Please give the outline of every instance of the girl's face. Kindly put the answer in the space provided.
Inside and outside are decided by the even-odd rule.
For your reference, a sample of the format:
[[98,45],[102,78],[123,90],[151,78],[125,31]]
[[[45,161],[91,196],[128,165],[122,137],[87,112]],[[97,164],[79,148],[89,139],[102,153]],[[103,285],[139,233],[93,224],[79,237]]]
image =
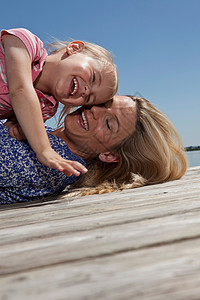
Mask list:
[[122,96],[115,96],[114,98],[103,105],[82,108],[65,117],[65,135],[69,141],[71,141],[81,153],[86,153],[90,156],[109,151],[116,145],[117,145],[133,133],[135,129],[137,116],[136,113],[136,104],[130,97]]
[[53,72],[50,79],[51,81],[51,94],[60,102],[65,105],[70,106],[91,105],[103,103],[112,98],[113,94],[113,83],[111,78],[113,77],[107,69],[108,67],[102,65],[102,63],[84,54],[79,53],[69,55],[65,54],[63,55],[62,59],[57,62],[54,67]]

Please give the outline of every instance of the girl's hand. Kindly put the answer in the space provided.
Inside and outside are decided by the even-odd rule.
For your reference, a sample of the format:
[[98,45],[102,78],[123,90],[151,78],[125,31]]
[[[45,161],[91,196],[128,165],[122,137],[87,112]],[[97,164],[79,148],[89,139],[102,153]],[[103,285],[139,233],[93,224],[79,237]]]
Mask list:
[[63,158],[51,148],[49,148],[42,152],[43,153],[36,154],[38,159],[40,162],[48,167],[56,169],[62,172],[67,176],[76,175],[74,176],[79,176],[81,171],[81,173],[86,173],[88,170],[80,163],[76,161],[65,160],[64,158]]

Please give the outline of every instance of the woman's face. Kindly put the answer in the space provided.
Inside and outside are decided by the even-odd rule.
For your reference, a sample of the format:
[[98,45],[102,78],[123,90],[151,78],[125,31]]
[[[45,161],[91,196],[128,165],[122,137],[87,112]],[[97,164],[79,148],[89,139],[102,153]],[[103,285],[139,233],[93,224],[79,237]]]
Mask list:
[[65,117],[65,134],[67,138],[76,148],[80,153],[84,153],[88,156],[95,156],[100,153],[111,151],[114,146],[117,145],[134,132],[136,124],[136,104],[130,97],[124,96],[115,96],[113,99],[102,105],[89,107],[84,107]]

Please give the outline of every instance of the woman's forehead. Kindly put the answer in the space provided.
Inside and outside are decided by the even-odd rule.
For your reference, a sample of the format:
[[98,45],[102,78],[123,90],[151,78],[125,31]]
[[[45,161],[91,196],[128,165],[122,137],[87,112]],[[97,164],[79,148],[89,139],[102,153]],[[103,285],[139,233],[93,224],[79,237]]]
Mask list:
[[134,108],[136,107],[136,102],[131,99],[130,97],[126,96],[114,96],[112,100],[113,106],[121,109]]
[[131,99],[130,97],[126,96],[115,96],[112,103],[111,110],[113,107],[113,111],[117,116],[119,120],[121,128],[129,134],[132,134],[135,128],[136,124],[137,117],[136,110],[136,102]]

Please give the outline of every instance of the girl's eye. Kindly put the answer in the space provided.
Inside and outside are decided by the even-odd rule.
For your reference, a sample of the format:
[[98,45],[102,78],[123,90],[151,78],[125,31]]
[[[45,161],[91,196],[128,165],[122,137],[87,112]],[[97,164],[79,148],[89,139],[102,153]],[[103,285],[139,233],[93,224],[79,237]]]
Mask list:
[[93,73],[93,82],[95,82],[95,73]]
[[111,128],[108,120],[106,120],[106,125],[109,130],[111,130]]

